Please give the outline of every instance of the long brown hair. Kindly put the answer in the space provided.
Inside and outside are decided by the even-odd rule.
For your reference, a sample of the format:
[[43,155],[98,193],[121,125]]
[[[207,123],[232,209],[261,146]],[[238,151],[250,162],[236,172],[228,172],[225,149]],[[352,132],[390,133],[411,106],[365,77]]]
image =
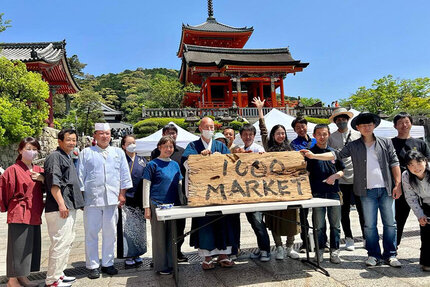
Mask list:
[[[27,137],[23,139],[22,138],[21,142],[20,142],[17,150],[18,152],[24,149],[24,148],[28,143],[37,148],[38,151],[42,150],[41,149],[41,147],[39,143],[35,138],[31,137]],[[19,154],[16,160],[21,160],[23,155]]]

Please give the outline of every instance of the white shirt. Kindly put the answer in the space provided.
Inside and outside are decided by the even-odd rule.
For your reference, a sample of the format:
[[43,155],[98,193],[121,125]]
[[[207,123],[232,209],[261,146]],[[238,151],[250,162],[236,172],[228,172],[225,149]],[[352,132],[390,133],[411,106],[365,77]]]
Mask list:
[[105,150],[97,146],[93,146],[84,149],[79,156],[79,165],[78,172],[81,191],[84,191],[85,206],[106,206],[118,204],[118,197],[121,189],[127,189],[133,187],[129,168],[123,149],[108,146]]
[[386,188],[382,174],[382,170],[381,170],[375,150],[375,143],[373,143],[372,146],[368,147],[366,146],[367,153],[366,170],[367,185],[367,189],[378,188]]
[[244,146],[242,147],[246,150],[244,151],[252,151],[254,153],[265,152],[265,151],[264,147],[263,147],[259,145],[254,142],[250,145],[250,146],[246,148]]
[[205,149],[210,150],[211,150],[212,144],[212,140],[211,138],[208,144],[202,137],[201,140]]

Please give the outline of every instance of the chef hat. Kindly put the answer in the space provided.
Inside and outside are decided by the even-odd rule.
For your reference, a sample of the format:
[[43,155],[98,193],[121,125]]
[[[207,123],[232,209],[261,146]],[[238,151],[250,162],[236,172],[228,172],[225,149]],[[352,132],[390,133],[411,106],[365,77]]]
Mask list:
[[111,129],[109,124],[107,123],[95,123],[95,131],[110,131]]

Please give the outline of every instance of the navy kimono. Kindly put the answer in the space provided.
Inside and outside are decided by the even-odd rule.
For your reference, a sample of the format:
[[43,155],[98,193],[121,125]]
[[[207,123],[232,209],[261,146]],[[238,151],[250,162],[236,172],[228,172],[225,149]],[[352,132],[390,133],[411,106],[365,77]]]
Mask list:
[[[196,248],[202,249],[210,251],[217,249],[222,250],[227,249],[228,246],[232,246],[234,250],[236,247],[234,236],[233,227],[231,223],[230,215],[228,215],[207,226],[206,226],[191,234],[190,239],[190,245]],[[205,148],[201,138],[188,144],[182,156],[182,163],[187,160],[189,155],[200,154]],[[206,216],[208,217],[192,218],[192,230],[204,225],[216,219],[219,216]],[[230,151],[226,145],[216,140],[212,140],[211,152],[213,153],[218,152],[222,154],[229,154]],[[210,168],[209,163],[208,159],[208,168]]]

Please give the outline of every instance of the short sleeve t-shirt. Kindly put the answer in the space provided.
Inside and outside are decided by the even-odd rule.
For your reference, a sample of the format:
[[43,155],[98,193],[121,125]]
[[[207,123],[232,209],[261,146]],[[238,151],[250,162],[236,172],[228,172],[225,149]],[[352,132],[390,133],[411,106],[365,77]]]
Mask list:
[[[316,194],[335,193],[339,191],[338,180],[336,180],[334,185],[330,185],[324,182],[328,177],[345,168],[344,163],[340,160],[325,161],[305,158],[307,162],[307,166],[306,168],[309,173],[309,178],[312,194]],[[322,149],[316,145],[310,149],[314,154],[318,154],[335,151],[330,147]]]
[[178,184],[182,177],[180,169],[178,163],[172,160],[166,161],[157,158],[151,161],[150,161],[145,169],[143,178],[151,182],[150,193],[150,198],[152,202],[156,205],[160,204],[171,203],[179,204],[178,191]]

